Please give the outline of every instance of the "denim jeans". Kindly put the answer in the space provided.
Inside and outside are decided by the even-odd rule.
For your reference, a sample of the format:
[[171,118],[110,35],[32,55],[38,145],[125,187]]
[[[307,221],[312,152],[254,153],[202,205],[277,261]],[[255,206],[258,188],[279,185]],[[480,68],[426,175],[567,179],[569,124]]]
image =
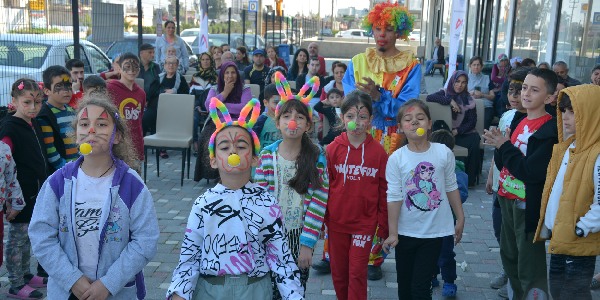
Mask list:
[[552,254],[550,259],[549,282],[551,294],[554,300],[568,299],[587,300],[592,298],[589,286],[590,280],[594,275],[596,256],[575,256],[556,254]]

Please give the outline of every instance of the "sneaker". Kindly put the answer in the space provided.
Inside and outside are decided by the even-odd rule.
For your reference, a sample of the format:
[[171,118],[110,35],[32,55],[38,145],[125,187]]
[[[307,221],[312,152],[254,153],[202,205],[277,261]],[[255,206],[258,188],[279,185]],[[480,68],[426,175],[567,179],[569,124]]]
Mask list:
[[383,276],[382,271],[380,266],[373,266],[369,265],[368,268],[368,280],[376,281],[381,279]]
[[456,297],[457,288],[456,284],[452,283],[444,283],[443,287],[442,294],[443,297],[454,298]]
[[439,285],[440,284],[438,279],[436,278],[438,277],[434,277],[433,279],[432,277],[431,283],[431,287],[434,288],[438,287]]
[[507,284],[508,280],[507,276],[503,270],[501,273],[490,281],[490,287],[494,289],[499,289]]
[[318,272],[322,274],[327,274],[331,273],[330,262],[325,260],[322,260],[312,265],[312,268]]
[[507,285],[504,285],[498,289],[497,294],[498,296],[504,299],[508,299],[509,298],[508,295]]
[[159,155],[160,155],[161,158],[165,159],[169,158],[169,156],[167,152],[165,151],[167,150],[161,150]]

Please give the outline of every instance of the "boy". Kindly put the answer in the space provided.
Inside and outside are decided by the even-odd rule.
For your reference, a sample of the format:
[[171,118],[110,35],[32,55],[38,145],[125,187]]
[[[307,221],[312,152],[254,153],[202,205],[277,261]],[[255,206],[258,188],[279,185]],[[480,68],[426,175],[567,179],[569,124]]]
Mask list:
[[[532,68],[522,67],[512,71],[509,77],[509,86],[507,95],[507,99],[511,109],[503,113],[499,122],[498,127],[503,136],[506,132],[510,125],[513,119],[520,119],[528,113],[523,107],[521,100],[521,91],[523,81]],[[486,184],[486,192],[492,195],[493,199],[492,215],[494,234],[499,245],[500,243],[500,234],[502,221],[502,217],[499,203],[497,197],[500,170],[493,164],[493,157],[488,174],[488,178]],[[503,298],[508,298],[508,293],[506,285],[508,280],[504,271],[490,281],[490,287],[494,289],[498,289],[498,295]]]
[[[271,272],[276,279],[278,289],[286,300],[304,299],[304,291],[300,284],[300,273],[292,257],[285,233],[281,210],[275,198],[264,188],[250,181],[252,167],[257,167],[259,145],[253,145],[257,138],[255,133],[244,125],[229,125],[218,126],[209,145],[210,166],[219,170],[220,183],[197,198],[190,213],[182,245],[179,263],[174,272],[167,294],[167,299],[179,300],[202,299],[226,300],[235,299],[272,299],[271,281]],[[253,99],[243,108],[254,107],[253,111],[261,109],[257,99]],[[223,104],[212,98],[209,110],[214,111],[217,103]],[[216,114],[210,114],[216,124],[222,123]],[[242,114],[237,121],[246,120],[247,114]],[[257,121],[251,117],[249,123]]]
[[83,85],[84,89],[88,95],[92,93],[106,93],[106,89],[107,89],[106,83],[103,78],[97,75],[90,75],[92,76],[88,76],[83,82]]
[[521,119],[514,119],[506,137],[502,135],[499,129],[485,131],[484,137],[487,143],[495,146],[494,161],[496,166],[501,169],[499,182],[498,197],[502,215],[500,253],[504,269],[507,275],[514,294],[514,299],[522,299],[531,289],[536,288],[547,293],[547,281],[545,247],[543,242],[532,243],[539,218],[541,198],[548,165],[551,157],[553,145],[557,142],[556,120],[545,111],[545,105],[553,100],[558,78],[552,70],[534,69],[526,77],[522,86],[521,98],[523,106],[527,111],[527,116]]
[[564,89],[559,93],[557,118],[562,121],[562,126],[558,128],[559,143],[555,145],[548,169],[548,179],[545,184],[540,213],[540,219],[536,231],[535,240],[541,242],[550,238],[548,250],[551,254],[549,276],[550,291],[553,299],[593,299],[589,287],[589,278],[593,276],[596,256],[600,254],[600,191],[600,178],[598,172],[600,168],[600,132],[595,128],[600,122],[600,106],[597,102],[597,97],[600,93],[600,85],[580,85]]
[[261,146],[261,151],[265,147],[282,138],[281,133],[276,127],[275,120],[275,109],[280,100],[280,97],[276,89],[276,85],[273,83],[265,86],[264,93],[265,98],[263,102],[264,107],[266,107],[266,111],[261,114],[253,128],[254,132],[258,135]]
[[[437,277],[437,273],[441,272],[442,278],[444,281],[442,292],[442,296],[452,298],[456,297],[457,287],[454,282],[457,278],[456,269],[456,264],[454,248],[454,237],[451,235],[442,238],[442,246],[439,259],[438,260],[438,270],[436,270],[436,274],[432,280],[432,287],[440,286]],[[459,191],[462,204],[467,201],[468,195],[468,176],[465,172],[465,166],[463,162],[456,160],[455,171]],[[441,129],[434,131],[429,138],[431,142],[445,144],[451,151],[455,145],[455,141],[454,137],[450,131]]]
[[66,62],[65,66],[69,72],[72,80],[72,90],[73,94],[68,105],[74,109],[76,109],[79,102],[83,96],[84,92],[83,83],[85,75],[84,68],[84,64],[81,60],[77,59],[71,59]]
[[315,104],[314,109],[318,113],[326,118],[329,124],[329,130],[327,134],[320,141],[320,145],[323,146],[330,144],[335,138],[341,134],[343,128],[337,125],[341,124],[341,110],[340,108],[344,97],[343,92],[335,88],[332,88],[327,95],[327,98],[324,100]]
[[[140,59],[135,55],[129,52],[120,56],[119,64],[120,68],[120,79],[108,81],[107,86],[107,90],[117,108],[119,109],[120,117],[125,119],[129,128],[138,159],[144,160],[144,148],[142,128],[142,122],[144,110],[146,103],[146,94],[143,89],[135,83],[135,79],[138,75],[140,71]],[[130,166],[135,169],[137,166]]]
[[79,156],[77,146],[71,136],[73,131],[72,123],[76,116],[75,112],[72,107],[68,105],[72,98],[72,90],[71,75],[67,69],[58,65],[47,67],[42,75],[44,83],[44,92],[48,99],[39,112],[37,119],[41,127],[49,165],[51,165],[50,174],[63,167],[68,162],[76,160]]

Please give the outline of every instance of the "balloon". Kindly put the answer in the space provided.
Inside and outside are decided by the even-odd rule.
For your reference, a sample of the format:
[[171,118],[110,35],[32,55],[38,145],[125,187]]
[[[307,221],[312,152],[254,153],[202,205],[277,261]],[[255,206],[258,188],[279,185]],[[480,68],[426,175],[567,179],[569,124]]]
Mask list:
[[241,160],[240,156],[234,153],[234,154],[229,155],[227,162],[230,167],[236,167],[240,165],[241,161]]
[[79,146],[79,150],[82,155],[87,155],[91,153],[92,151],[92,146],[88,143],[83,143]]

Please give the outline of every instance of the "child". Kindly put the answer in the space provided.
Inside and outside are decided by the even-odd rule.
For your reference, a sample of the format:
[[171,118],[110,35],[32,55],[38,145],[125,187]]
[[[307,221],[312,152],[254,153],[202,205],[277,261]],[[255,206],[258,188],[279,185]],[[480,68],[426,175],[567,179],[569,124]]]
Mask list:
[[83,84],[84,89],[88,95],[91,93],[106,93],[106,83],[100,76],[94,75],[90,75],[84,79]]
[[253,128],[254,132],[256,132],[259,137],[261,146],[261,150],[270,145],[276,141],[282,139],[281,134],[275,123],[275,110],[277,105],[281,99],[277,91],[275,84],[272,83],[265,86],[263,103],[267,110],[261,114]]
[[[281,211],[276,199],[264,188],[250,181],[252,165],[256,167],[259,141],[252,128],[260,112],[260,104],[256,98],[247,103],[237,121],[231,123],[231,117],[224,104],[216,98],[212,98],[210,104],[210,115],[217,127],[209,142],[210,163],[212,167],[218,169],[221,182],[198,197],[193,206],[189,217],[178,265],[173,273],[172,281],[167,293],[167,299],[213,299],[217,300],[244,299],[270,299],[272,292],[269,271],[276,276],[277,288],[286,299],[303,299],[304,293],[300,284],[299,272],[290,254],[290,245],[284,235],[284,226]],[[225,122],[221,121],[217,115],[217,107],[223,114]],[[252,109],[250,120],[246,119]],[[224,241],[216,243],[217,239]]]
[[540,207],[543,187],[546,179],[546,171],[551,157],[553,145],[557,142],[557,133],[556,120],[545,111],[545,105],[553,101],[555,89],[557,85],[557,76],[553,71],[544,69],[532,69],[526,77],[522,85],[521,98],[523,106],[527,111],[527,116],[519,120],[514,118],[506,137],[497,129],[484,131],[484,140],[496,148],[494,155],[495,166],[502,170],[499,177],[498,200],[501,208],[502,222],[500,241],[500,251],[503,267],[508,277],[515,299],[522,299],[531,289],[536,288],[547,294],[547,277],[545,247],[543,242],[532,243],[536,227],[540,218]]
[[372,236],[378,225],[380,241],[388,235],[385,168],[388,157],[383,147],[372,138],[370,131],[372,115],[372,101],[368,94],[355,90],[347,96],[341,108],[346,132],[341,133],[327,148],[327,167],[330,180],[330,193],[325,221],[327,225],[329,252],[333,282],[338,299],[367,299],[367,267],[372,244]]
[[[159,231],[152,196],[137,173],[127,165],[137,163],[124,118],[119,117],[117,108],[107,99],[96,94],[81,102],[74,127],[77,144],[91,146],[91,152],[52,174],[42,187],[29,229],[34,254],[50,275],[47,299],[107,299],[144,299],[145,293],[142,270],[155,255]],[[81,151],[85,153],[83,145]]]
[[[520,67],[511,72],[507,98],[509,104],[511,109],[502,114],[498,126],[501,133],[505,136],[507,131],[510,127],[512,120],[515,119],[519,120],[528,112],[522,107],[521,96],[522,83],[531,68],[524,67]],[[500,242],[500,237],[502,218],[500,207],[497,196],[500,171],[495,165],[492,156],[492,161],[486,184],[486,192],[492,195],[493,199],[492,216],[494,232],[495,237],[499,246]],[[508,293],[506,285],[508,280],[504,271],[490,281],[490,287],[494,289],[498,289],[498,295],[503,298],[508,298]]]
[[340,108],[344,99],[343,92],[335,88],[332,88],[327,95],[327,100],[321,101],[314,106],[314,110],[323,115],[328,120],[330,129],[326,136],[321,139],[320,144],[323,146],[330,144],[336,137],[340,135],[342,131],[340,126],[337,125],[342,123],[340,121],[341,115]]
[[[30,79],[21,78],[14,82],[11,89],[12,103],[16,109],[15,115],[6,115],[0,127],[0,139],[9,146],[15,163],[17,167],[17,179],[22,190],[25,206],[10,222],[10,227],[6,249],[6,264],[10,285],[8,296],[12,298],[27,299],[40,299],[44,295],[35,289],[45,287],[47,280],[45,271],[38,265],[38,271],[36,276],[30,273],[30,241],[27,231],[39,190],[49,174],[49,167],[47,163],[46,150],[43,146],[42,133],[38,123],[35,119],[42,105],[42,92],[36,82]],[[62,86],[61,90],[70,89],[70,86]],[[6,211],[9,216],[16,212]],[[67,74],[67,78],[70,83],[70,78]]]
[[[456,271],[456,264],[454,248],[454,239],[452,235],[443,237],[441,252],[438,261],[438,267],[436,270],[435,275],[432,281],[432,287],[436,287],[440,285],[436,275],[441,272],[444,283],[442,291],[442,296],[452,298],[456,297],[457,287],[454,282],[457,278]],[[462,203],[466,202],[468,195],[468,176],[465,172],[465,167],[463,161],[455,160],[455,171],[459,193]],[[446,130],[438,130],[433,132],[429,138],[429,142],[443,144],[451,150],[453,150],[455,143],[454,137],[450,131]]]
[[[465,220],[455,174],[455,159],[451,150],[444,145],[427,141],[426,131],[430,130],[432,124],[428,107],[421,101],[414,99],[405,103],[399,110],[397,118],[399,129],[407,138],[408,144],[395,151],[389,158],[386,168],[389,233],[389,237],[383,242],[383,249],[387,254],[395,247],[396,267],[399,299],[431,299],[431,278],[437,268],[437,263],[443,242],[443,237],[454,235],[454,244],[461,241]],[[456,216],[456,225],[453,224],[452,211]]]
[[[144,160],[144,149],[142,125],[143,114],[146,106],[146,94],[143,88],[138,86],[135,82],[135,79],[138,75],[140,71],[140,62],[138,57],[131,53],[121,54],[119,63],[120,67],[120,79],[108,81],[107,86],[108,93],[110,94],[113,102],[118,109],[121,117],[126,120],[137,155],[137,160]],[[131,165],[135,170],[139,167]]]
[[68,104],[71,99],[72,91],[72,87],[71,78],[68,70],[61,66],[55,65],[47,68],[43,73],[44,87],[44,91],[48,98],[46,103],[42,107],[37,119],[41,127],[49,165],[51,165],[50,174],[64,166],[68,162],[76,160],[79,156],[77,147],[72,138],[72,123],[75,118],[75,111]]
[[597,102],[597,98],[600,93],[600,85],[580,85],[563,89],[558,96],[558,108],[557,117],[562,126],[558,128],[559,143],[555,145],[548,169],[548,174],[542,197],[540,217],[536,232],[536,241],[551,240],[548,249],[550,253],[549,286],[553,299],[593,299],[589,287],[589,278],[593,276],[596,258],[600,253],[600,208],[599,198],[600,178],[597,173],[600,168],[600,136],[596,127],[600,122],[600,106]]
[[[311,141],[306,132],[310,130],[312,123],[312,110],[308,103],[318,89],[318,83],[313,79],[304,85],[300,94],[293,95],[285,79],[281,73],[276,73],[276,84],[282,100],[277,106],[275,113],[276,125],[284,138],[267,147],[260,153],[259,162],[255,176],[255,182],[267,188],[278,200],[285,222],[286,235],[294,260],[296,260],[301,273],[300,280],[305,291],[312,259],[313,249],[319,237],[326,209],[329,185],[324,151]],[[273,300],[279,300],[282,296],[274,290]],[[309,95],[304,98],[304,92],[309,88],[309,84],[313,86]],[[273,278],[273,285],[277,280]]]
[[[6,207],[7,214],[6,217],[7,221],[12,221],[23,209],[25,205],[22,192],[17,177],[16,166],[12,156],[10,147],[0,140],[0,192],[0,207]],[[2,241],[4,237],[4,222],[0,221],[0,240]],[[0,268],[3,263],[3,243],[1,242],[0,243]],[[4,219],[4,213],[2,209],[0,209],[0,220]]]

